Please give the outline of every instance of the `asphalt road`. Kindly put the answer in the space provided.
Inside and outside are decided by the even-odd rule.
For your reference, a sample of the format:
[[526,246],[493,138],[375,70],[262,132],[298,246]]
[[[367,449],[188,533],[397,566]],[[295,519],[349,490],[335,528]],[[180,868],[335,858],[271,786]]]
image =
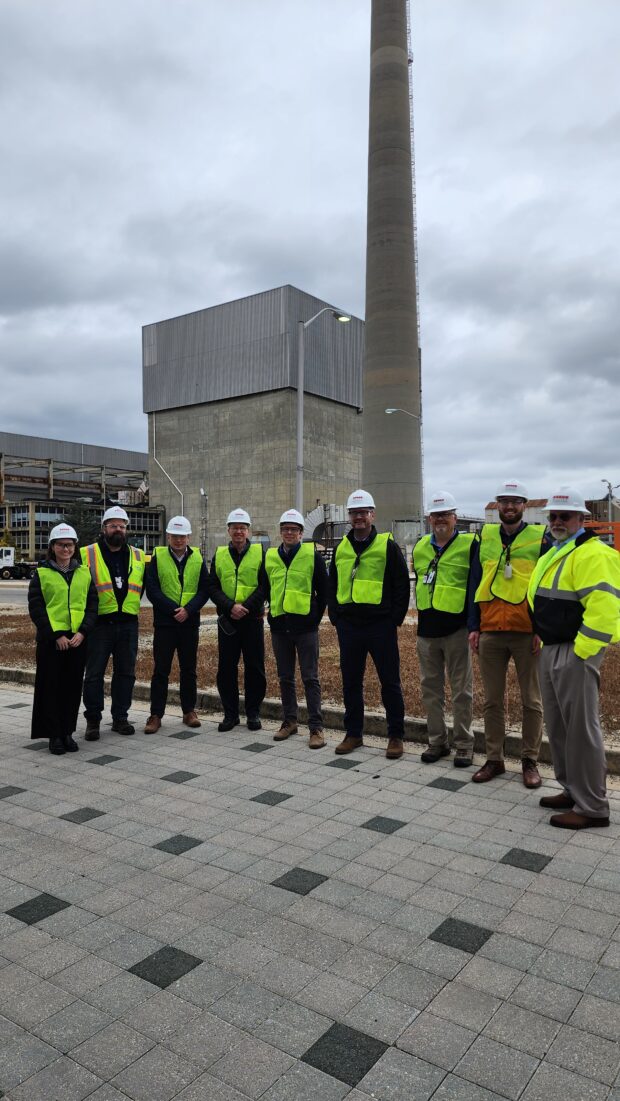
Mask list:
[[28,581],[8,581],[0,580],[0,607],[5,606],[19,606],[26,607],[27,603]]

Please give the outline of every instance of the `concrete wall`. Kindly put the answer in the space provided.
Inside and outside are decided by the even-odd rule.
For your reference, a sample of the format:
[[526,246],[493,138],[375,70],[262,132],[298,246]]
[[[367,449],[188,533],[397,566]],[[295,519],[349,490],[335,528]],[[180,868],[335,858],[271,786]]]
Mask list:
[[[149,414],[149,448],[150,504],[164,506],[168,517],[181,511],[181,498],[153,460],[154,442],[156,457],[184,493],[183,511],[193,523],[193,542],[200,543],[201,505],[200,487],[208,496],[208,552],[226,540],[226,517],[233,507],[244,507],[251,513],[254,531],[266,531],[274,542],[277,538],[279,515],[294,504],[296,448],[296,391],[286,389]],[[305,513],[314,508],[316,501],[342,503],[360,483],[361,461],[361,417],[353,407],[306,394],[304,423]]]

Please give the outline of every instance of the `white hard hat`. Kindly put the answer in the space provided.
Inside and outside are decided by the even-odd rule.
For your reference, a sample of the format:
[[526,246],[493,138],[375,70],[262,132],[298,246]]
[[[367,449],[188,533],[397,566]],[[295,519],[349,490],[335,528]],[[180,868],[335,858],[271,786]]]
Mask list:
[[543,511],[548,511],[552,510],[583,513],[585,515],[590,515],[590,511],[586,506],[584,498],[581,494],[569,487],[562,487],[548,499],[547,504],[544,506]]
[[236,508],[231,511],[227,519],[227,525],[243,523],[251,527],[251,520],[249,514],[244,510],[240,508]]
[[451,511],[456,511],[457,508],[456,501],[453,495],[446,491],[438,491],[431,499],[430,505],[428,510],[429,514]]
[[366,491],[360,489],[353,492],[349,497],[347,501],[347,510],[351,511],[352,510],[362,508],[375,508],[375,503],[371,494]]
[[182,516],[175,516],[170,519],[166,528],[166,533],[180,535],[188,536],[192,534],[191,524],[188,519]]
[[304,519],[300,512],[295,509],[289,509],[282,514],[279,521],[280,525],[288,523],[293,523],[299,526],[303,529],[305,525]]
[[526,501],[529,500],[529,496],[528,491],[522,483],[515,479],[511,479],[501,483],[496,491],[495,498],[504,497],[510,497],[521,498]]
[[73,527],[63,522],[61,522],[50,530],[48,541],[50,543],[53,541],[65,538],[66,539],[71,539],[77,542],[78,538],[76,531]]
[[125,510],[119,506],[112,506],[105,511],[102,520],[102,524],[104,524],[108,521],[113,520],[122,520],[129,524],[129,517]]

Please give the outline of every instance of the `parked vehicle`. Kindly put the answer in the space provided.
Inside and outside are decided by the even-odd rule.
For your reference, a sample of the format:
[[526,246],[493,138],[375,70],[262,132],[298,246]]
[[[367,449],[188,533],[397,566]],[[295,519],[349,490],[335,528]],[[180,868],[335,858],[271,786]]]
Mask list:
[[30,579],[33,575],[34,571],[37,567],[37,562],[21,560],[16,562],[16,555],[15,548],[11,547],[0,547],[0,578],[4,580],[15,580]]

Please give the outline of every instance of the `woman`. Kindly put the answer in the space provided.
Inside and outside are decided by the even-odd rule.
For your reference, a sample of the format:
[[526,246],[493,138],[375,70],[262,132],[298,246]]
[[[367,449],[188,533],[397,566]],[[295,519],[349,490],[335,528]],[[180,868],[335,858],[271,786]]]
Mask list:
[[98,603],[97,594],[88,569],[76,556],[78,535],[70,525],[61,522],[50,533],[47,559],[36,569],[29,587],[28,600],[29,614],[37,629],[36,669],[31,738],[49,738],[49,751],[56,755],[77,751],[79,747],[72,736],[76,728],[82,692],[86,654],[85,637],[94,625],[97,617]]

